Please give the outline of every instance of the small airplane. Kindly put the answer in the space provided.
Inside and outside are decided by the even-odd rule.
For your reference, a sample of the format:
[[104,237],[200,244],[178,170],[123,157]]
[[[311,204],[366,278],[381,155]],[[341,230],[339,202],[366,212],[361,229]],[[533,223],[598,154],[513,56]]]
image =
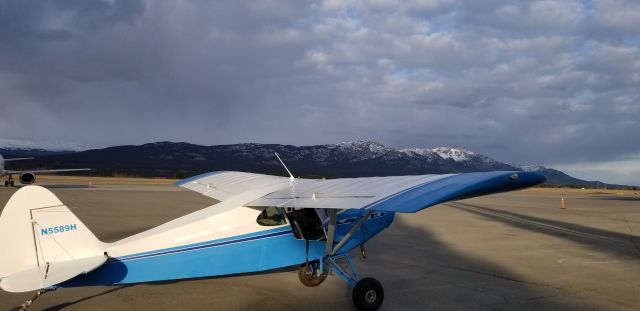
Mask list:
[[296,179],[285,166],[290,177],[226,171],[212,172],[179,181],[177,185],[216,199],[219,203],[113,243],[103,243],[51,192],[40,186],[27,186],[20,189],[10,198],[0,217],[0,287],[7,292],[38,291],[34,299],[44,292],[61,288],[101,285],[116,285],[202,278],[260,272],[297,266],[299,279],[304,286],[319,286],[330,273],[337,275],[352,287],[352,302],[358,310],[377,310],[383,302],[384,292],[381,283],[370,277],[362,278],[350,260],[349,251],[359,248],[364,258],[364,244],[393,223],[395,213],[414,213],[439,203],[534,186],[544,182],[546,178],[537,172],[502,171],[456,174],[332,179]]
[[56,173],[65,172],[86,171],[91,170],[87,168],[77,169],[65,169],[43,170],[18,171],[14,170],[5,170],[5,162],[18,161],[29,160],[33,159],[32,157],[26,158],[15,158],[5,159],[0,153],[0,177],[5,177],[4,185],[5,187],[10,186],[14,186],[13,175],[19,175],[18,180],[23,184],[27,185],[35,183],[36,179],[36,173]]

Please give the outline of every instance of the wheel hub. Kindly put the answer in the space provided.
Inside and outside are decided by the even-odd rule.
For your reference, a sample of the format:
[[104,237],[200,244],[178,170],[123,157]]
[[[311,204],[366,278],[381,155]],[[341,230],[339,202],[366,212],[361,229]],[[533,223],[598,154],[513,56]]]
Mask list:
[[368,290],[365,295],[365,300],[366,298],[367,303],[372,303],[376,300],[377,296],[376,292],[373,290]]

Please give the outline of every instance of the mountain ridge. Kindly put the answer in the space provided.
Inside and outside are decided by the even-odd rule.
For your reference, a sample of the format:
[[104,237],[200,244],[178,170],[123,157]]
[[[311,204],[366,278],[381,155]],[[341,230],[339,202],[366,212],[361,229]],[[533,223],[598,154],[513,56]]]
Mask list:
[[[503,163],[481,154],[460,147],[414,148],[395,149],[374,141],[356,141],[322,145],[302,146],[250,143],[205,146],[183,142],[162,141],[138,145],[126,145],[80,151],[56,151],[50,154],[30,154],[31,150],[25,150],[21,155],[19,150],[12,150],[12,156],[39,156],[29,163],[16,163],[16,167],[21,166],[32,169],[54,167],[90,167],[95,169],[94,174],[105,176],[121,174],[136,176],[182,178],[205,172],[220,170],[233,170],[278,175],[284,175],[285,171],[275,157],[273,152],[278,152],[288,166],[297,177],[326,178],[458,173],[477,171],[510,170],[537,171],[547,176],[549,185],[581,187],[597,187],[603,183],[596,181],[585,181],[570,176],[560,171],[536,165],[518,165],[511,163]],[[628,187],[620,185],[610,185],[610,187]],[[0,147],[0,152],[7,151]]]

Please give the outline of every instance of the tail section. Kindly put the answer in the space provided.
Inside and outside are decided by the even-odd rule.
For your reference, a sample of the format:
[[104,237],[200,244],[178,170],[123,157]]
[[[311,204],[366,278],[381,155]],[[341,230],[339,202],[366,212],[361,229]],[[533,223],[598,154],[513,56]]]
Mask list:
[[80,274],[88,272],[102,265],[107,258],[104,252],[106,248],[74,214],[52,193],[43,187],[35,186],[27,186],[17,191],[8,202],[0,216],[0,276],[0,286],[3,290],[11,292],[21,292],[35,290],[56,285]]

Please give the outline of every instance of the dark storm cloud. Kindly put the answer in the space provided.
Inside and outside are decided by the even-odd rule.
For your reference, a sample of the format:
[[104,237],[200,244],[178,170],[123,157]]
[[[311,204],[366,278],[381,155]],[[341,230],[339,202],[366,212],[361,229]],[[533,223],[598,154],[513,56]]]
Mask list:
[[467,147],[503,160],[547,164],[629,161],[640,153],[640,144],[633,137],[640,129],[640,5],[634,1],[612,0],[588,1],[470,1],[451,0],[396,1],[254,1],[59,1],[36,3],[28,1],[3,1],[0,5],[0,91],[3,95],[0,136],[20,139],[76,141],[101,145],[171,140],[210,144],[254,141],[299,144],[314,144],[356,139],[375,139],[395,147],[453,145]]

